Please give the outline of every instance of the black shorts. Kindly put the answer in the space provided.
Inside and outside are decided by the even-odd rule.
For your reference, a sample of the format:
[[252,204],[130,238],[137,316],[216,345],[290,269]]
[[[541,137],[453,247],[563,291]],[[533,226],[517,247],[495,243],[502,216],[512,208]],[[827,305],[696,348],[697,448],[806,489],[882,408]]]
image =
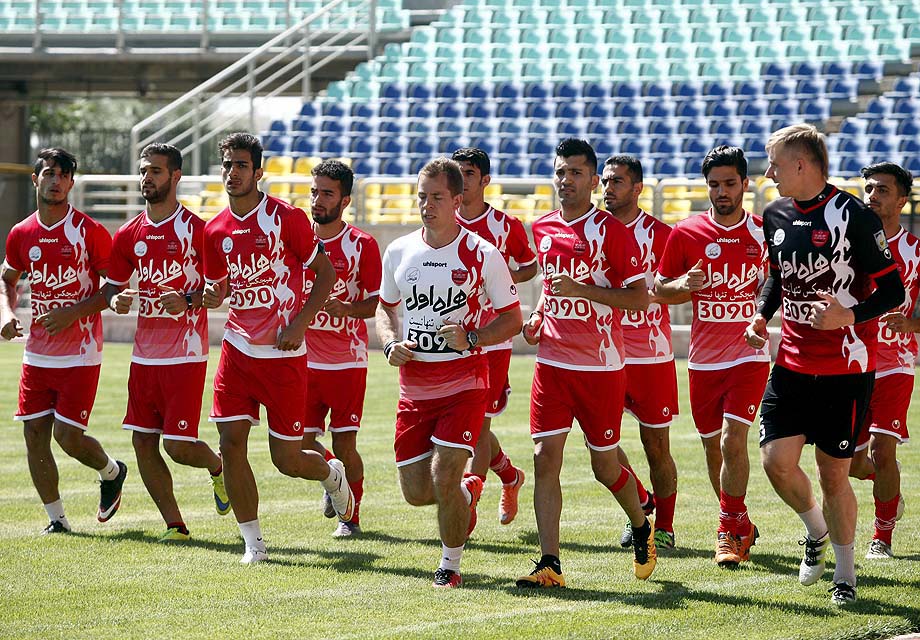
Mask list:
[[804,435],[808,444],[814,444],[827,455],[837,458],[852,458],[861,426],[866,415],[874,384],[875,372],[826,376],[797,373],[780,366],[774,366],[768,381],[761,406],[760,446],[781,438]]

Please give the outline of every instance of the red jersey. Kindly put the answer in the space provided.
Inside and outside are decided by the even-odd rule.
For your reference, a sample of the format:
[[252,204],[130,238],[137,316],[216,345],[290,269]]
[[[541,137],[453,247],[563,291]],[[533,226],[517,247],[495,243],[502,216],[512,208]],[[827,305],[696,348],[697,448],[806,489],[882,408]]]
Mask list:
[[[336,273],[336,281],[330,295],[347,302],[356,302],[379,294],[382,265],[378,244],[371,235],[353,226],[346,224],[344,229],[333,238],[321,241]],[[366,368],[368,361],[367,351],[368,339],[367,325],[364,319],[331,317],[326,311],[320,310],[306,333],[308,348],[308,367],[316,369]],[[307,271],[305,275],[305,294],[308,299],[315,279],[315,273]]]
[[[532,264],[538,259],[532,249],[523,223],[515,217],[498,210],[489,205],[485,213],[472,220],[468,220],[459,215],[456,216],[457,222],[464,228],[491,243],[498,249],[506,263],[510,265],[513,259],[518,268]],[[484,351],[511,349],[513,340],[509,340],[500,344],[484,347]]]
[[35,319],[52,309],[71,306],[98,293],[102,273],[108,269],[111,249],[111,237],[104,226],[71,206],[63,219],[49,228],[40,222],[37,211],[12,228],[6,242],[6,265],[13,270],[27,274],[30,282],[32,320],[23,358],[24,363],[37,367],[56,368],[98,365],[102,359],[102,326],[99,312],[82,318],[55,336],[50,336]]
[[107,278],[108,282],[120,286],[127,285],[132,274],[138,273],[139,309],[132,361],[140,364],[153,365],[165,365],[208,361],[208,325],[206,309],[192,308],[180,315],[168,314],[158,300],[162,292],[158,285],[165,285],[183,294],[202,290],[204,285],[202,253],[204,221],[180,204],[171,216],[154,224],[145,211],[124,225],[114,235],[111,264]]
[[[920,239],[901,228],[894,236],[887,239],[889,247],[905,288],[905,300],[898,308],[891,311],[898,311],[910,319],[913,315],[920,289]],[[896,333],[887,327],[886,323],[879,321],[876,379],[896,373],[914,375],[918,351],[918,345],[915,334]]]
[[564,297],[553,294],[549,284],[551,276],[557,273],[566,274],[578,282],[609,288],[619,288],[645,278],[635,237],[626,227],[606,211],[594,208],[573,221],[564,221],[560,210],[545,214],[533,223],[532,230],[538,249],[538,259],[544,275],[543,293],[544,315],[537,357],[538,362],[567,369],[587,371],[618,370],[626,364],[621,323],[621,312],[606,305],[578,297]]
[[281,351],[275,348],[278,335],[302,309],[304,300],[304,265],[311,263],[321,248],[304,211],[265,193],[259,205],[240,218],[226,208],[206,224],[204,234],[205,278],[211,284],[229,278],[229,312],[224,339],[244,354],[257,358],[299,357],[306,354],[305,343],[295,350]]
[[691,294],[694,316],[691,327],[688,368],[699,370],[725,369],[744,362],[770,360],[768,344],[757,350],[745,344],[744,333],[756,311],[756,300],[766,276],[767,252],[761,218],[747,212],[739,222],[729,228],[716,223],[711,210],[705,214],[697,215],[678,222],[670,233],[658,271],[663,278],[670,279],[684,276],[700,259],[706,278],[702,289]]
[[488,387],[488,366],[481,349],[459,352],[450,349],[437,332],[447,322],[459,323],[467,332],[485,326],[496,315],[519,305],[516,289],[506,264],[494,246],[461,228],[456,239],[444,247],[432,248],[425,241],[421,230],[394,240],[384,252],[380,302],[390,307],[401,306],[403,339],[417,342],[413,359],[400,368],[400,392],[403,397],[418,400],[447,397],[465,390]]
[[[672,361],[674,356],[671,341],[671,331],[669,306],[656,303],[651,303],[646,311],[623,310],[622,325],[627,364],[647,364]],[[655,274],[671,231],[671,227],[653,216],[641,211],[633,221],[626,225],[633,233],[639,248],[640,263],[645,273],[646,285],[650,290],[654,285]]]

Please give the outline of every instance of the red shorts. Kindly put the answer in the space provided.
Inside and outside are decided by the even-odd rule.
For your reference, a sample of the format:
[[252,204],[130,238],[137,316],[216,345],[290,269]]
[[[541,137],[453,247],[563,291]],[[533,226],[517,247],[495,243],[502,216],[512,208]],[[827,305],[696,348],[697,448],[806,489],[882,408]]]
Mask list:
[[625,366],[626,378],[625,410],[634,416],[642,426],[654,428],[670,427],[673,416],[678,415],[679,411],[676,369],[675,362],[672,360],[668,362],[645,364],[629,364]]
[[93,407],[100,373],[101,365],[60,368],[39,367],[23,363],[19,387],[18,410],[14,416],[15,420],[25,421],[53,414],[57,420],[85,430]]
[[306,397],[306,415],[304,431],[320,434],[325,432],[325,417],[330,414],[329,428],[333,433],[337,432],[358,431],[362,417],[366,388],[367,368],[352,368],[335,370],[308,368],[308,381]]
[[898,373],[876,378],[868,410],[857,443],[857,450],[865,448],[868,444],[871,433],[879,433],[897,438],[901,444],[909,442],[909,435],[907,427],[907,418],[914,382],[914,375]]
[[589,448],[601,451],[614,449],[619,445],[621,420],[624,407],[626,376],[624,370],[606,371],[581,371],[571,370],[536,362],[531,393],[530,426],[531,435],[534,440],[553,435],[567,433],[572,429],[573,419],[577,419]]
[[769,362],[743,362],[725,369],[711,370],[689,370],[689,393],[692,416],[699,435],[704,438],[712,437],[721,432],[724,418],[729,418],[750,426],[756,418],[757,409],[761,402],[769,373]]
[[432,456],[434,444],[465,449],[472,454],[480,433],[485,412],[488,393],[486,389],[471,389],[442,398],[419,400],[400,398],[397,406],[396,429],[394,446],[397,467],[401,467]]
[[489,393],[486,417],[493,418],[499,416],[506,409],[511,390],[508,375],[512,353],[512,349],[501,349],[487,352],[489,371]]
[[227,342],[223,340],[219,364],[214,380],[214,397],[210,420],[216,423],[247,420],[254,425],[259,424],[259,404],[266,407],[270,435],[285,440],[293,441],[302,439],[306,405],[307,363],[306,356],[286,358],[253,358],[242,353]]
[[146,365],[132,362],[128,382],[128,405],[123,424],[124,429],[138,432],[163,434],[164,439],[194,442],[198,440],[198,433],[207,365],[207,361],[167,365]]

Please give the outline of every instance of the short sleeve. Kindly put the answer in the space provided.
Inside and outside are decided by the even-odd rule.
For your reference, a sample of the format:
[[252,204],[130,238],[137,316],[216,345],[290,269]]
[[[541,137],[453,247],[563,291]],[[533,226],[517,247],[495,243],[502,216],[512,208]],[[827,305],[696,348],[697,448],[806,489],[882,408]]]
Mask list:
[[510,273],[504,260],[498,250],[494,249],[486,253],[486,261],[484,267],[484,289],[495,313],[502,313],[519,305],[518,295]]
[[522,222],[513,216],[509,216],[510,224],[510,231],[508,241],[508,249],[510,255],[519,267],[530,265],[535,262],[537,258],[530,244],[526,231]]
[[394,307],[399,304],[401,297],[395,278],[395,257],[392,250],[392,244],[385,250],[382,262],[382,273],[380,291],[380,300],[385,306]]
[[606,256],[612,272],[608,278],[610,283],[625,286],[639,279],[645,278],[638,244],[633,234],[621,223],[614,220],[608,227],[610,231],[608,234],[605,249]]
[[668,237],[662,257],[658,267],[658,272],[661,277],[668,279],[680,277],[685,274],[688,270],[685,265],[685,258],[683,250],[682,233],[679,227],[675,227],[671,232]]
[[852,249],[852,254],[856,262],[869,277],[874,278],[880,277],[896,268],[881,221],[875,212],[854,199],[850,201],[851,215],[851,222],[847,227],[846,233]]
[[11,230],[6,240],[6,251],[5,264],[16,271],[23,272],[27,270],[27,266],[23,263],[21,253],[21,232],[18,226]]
[[296,258],[298,262],[308,265],[314,260],[318,251],[319,243],[306,214],[302,209],[295,208],[289,211],[282,219],[282,237],[285,246]]
[[206,224],[203,239],[203,258],[205,278],[207,282],[219,282],[223,280],[227,277],[227,264],[225,256],[220,250],[219,244],[221,243],[223,234],[220,231],[220,227],[215,224],[218,219],[216,218]]
[[115,285],[122,285],[127,284],[136,267],[130,259],[131,239],[127,231],[127,227],[121,227],[115,234],[112,244],[112,249],[109,269],[107,275],[107,281]]
[[107,229],[101,224],[94,222],[91,230],[92,244],[90,250],[90,267],[97,273],[107,272],[109,268],[112,249],[112,238]]
[[364,245],[361,255],[359,266],[359,279],[362,289],[367,296],[378,295],[381,287],[382,273],[382,263],[378,245],[376,241],[373,237],[368,236],[364,241]]

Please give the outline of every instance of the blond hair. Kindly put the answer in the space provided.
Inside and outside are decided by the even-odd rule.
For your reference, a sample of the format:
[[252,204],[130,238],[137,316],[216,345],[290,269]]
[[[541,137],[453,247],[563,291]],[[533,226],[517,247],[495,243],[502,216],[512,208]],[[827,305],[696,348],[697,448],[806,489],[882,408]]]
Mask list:
[[827,178],[829,174],[829,166],[828,153],[824,135],[817,130],[813,125],[803,123],[785,127],[774,132],[770,137],[765,146],[766,151],[770,154],[772,149],[788,149],[806,155],[810,161],[820,167],[823,177]]

